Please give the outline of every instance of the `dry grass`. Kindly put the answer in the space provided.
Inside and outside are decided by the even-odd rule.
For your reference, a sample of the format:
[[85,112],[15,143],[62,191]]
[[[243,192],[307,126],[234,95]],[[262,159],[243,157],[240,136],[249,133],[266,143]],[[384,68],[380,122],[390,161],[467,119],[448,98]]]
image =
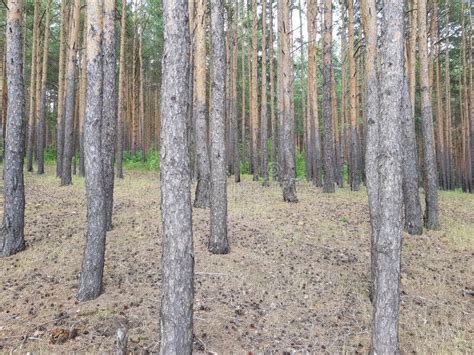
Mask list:
[[[264,188],[246,179],[239,185],[229,182],[229,229],[233,251],[227,256],[211,256],[206,249],[209,225],[208,210],[195,210],[193,215],[196,256],[196,277],[195,318],[196,352],[290,351],[307,350],[319,353],[368,352],[371,310],[368,294],[369,249],[367,199],[365,191],[354,193],[344,189],[332,195],[322,194],[321,190],[304,183],[299,186],[299,204],[291,205],[282,202],[278,185]],[[126,317],[130,328],[130,349],[136,352],[147,350],[153,353],[159,349],[160,260],[161,256],[159,193],[158,173],[127,171],[125,180],[116,181],[114,230],[108,235],[105,276],[105,293],[92,302],[78,303],[74,299],[82,254],[85,216],[83,180],[75,177],[73,187],[60,187],[49,166],[46,176],[26,173],[27,193],[26,236],[29,246],[22,254],[0,260],[0,352],[96,352],[113,350],[118,317]],[[405,235],[402,271],[401,346],[404,353],[474,353],[473,297],[462,294],[465,288],[474,288],[474,195],[441,192],[442,229],[416,237]],[[49,337],[52,327],[79,328],[79,336],[61,345],[49,344]]]

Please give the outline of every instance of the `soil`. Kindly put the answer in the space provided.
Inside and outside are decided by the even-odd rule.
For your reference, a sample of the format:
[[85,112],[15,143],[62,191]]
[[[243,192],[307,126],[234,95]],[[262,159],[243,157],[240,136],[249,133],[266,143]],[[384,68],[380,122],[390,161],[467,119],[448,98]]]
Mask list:
[[[305,182],[298,182],[298,204],[284,204],[277,183],[267,189],[246,177],[239,185],[229,179],[229,226],[231,254],[223,256],[211,255],[207,250],[209,210],[193,209],[195,260],[195,311],[194,315],[195,353],[251,353],[260,352],[367,353],[370,340],[371,305],[368,297],[369,249],[369,221],[366,191],[353,192],[341,188],[334,194],[327,194]],[[80,303],[75,300],[84,240],[85,211],[83,178],[74,177],[72,186],[61,187],[50,165],[45,176],[26,173],[26,228],[27,249],[17,255],[0,260],[0,353],[31,352],[53,353],[114,351],[118,324],[126,323],[129,330],[129,350],[136,353],[156,353],[159,349],[159,325],[161,262],[160,182],[157,172],[125,171],[125,179],[116,181],[114,229],[108,234],[103,294],[96,300]],[[421,236],[404,235],[404,248],[402,257],[400,338],[402,353],[474,353],[474,196],[457,192],[440,192],[441,230],[426,232]]]

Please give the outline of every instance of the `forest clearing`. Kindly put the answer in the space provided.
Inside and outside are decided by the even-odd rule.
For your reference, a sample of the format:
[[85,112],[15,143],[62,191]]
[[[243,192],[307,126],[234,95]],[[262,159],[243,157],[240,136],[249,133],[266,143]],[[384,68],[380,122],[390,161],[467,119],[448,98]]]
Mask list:
[[[312,351],[318,353],[367,353],[370,341],[370,301],[368,296],[370,251],[368,241],[369,217],[365,190],[355,193],[343,188],[333,195],[323,194],[321,189],[303,181],[298,186],[300,203],[290,205],[281,201],[277,183],[266,189],[246,178],[239,184],[229,182],[229,231],[232,247],[228,256],[213,256],[207,249],[209,217],[205,210],[194,209],[195,284],[194,353],[235,353],[273,351]],[[75,177],[71,188],[57,186],[52,165],[47,167],[45,176],[26,174],[27,197],[25,237],[29,245],[21,256],[0,260],[0,269],[9,271],[1,276],[0,351],[58,353],[75,351],[93,353],[114,349],[115,333],[121,319],[126,318],[129,324],[129,350],[137,353],[156,352],[159,346],[158,315],[161,277],[160,184],[156,173],[136,170],[126,171],[126,179],[118,181],[115,188],[116,212],[113,231],[108,235],[104,279],[105,293],[95,300],[78,304],[75,298],[81,261],[80,257],[84,242],[85,204],[83,180]],[[441,230],[428,232],[415,237],[404,233],[402,262],[400,331],[404,353],[470,353],[474,351],[473,298],[463,292],[473,287],[474,201],[472,196],[456,192],[442,192],[440,196]],[[51,337],[54,328],[77,329],[77,337],[53,345]]]
[[0,179],[2,221],[0,228],[0,353],[94,353],[184,355],[199,353],[367,354],[376,355],[474,353],[474,93],[472,0],[7,0],[0,2]]

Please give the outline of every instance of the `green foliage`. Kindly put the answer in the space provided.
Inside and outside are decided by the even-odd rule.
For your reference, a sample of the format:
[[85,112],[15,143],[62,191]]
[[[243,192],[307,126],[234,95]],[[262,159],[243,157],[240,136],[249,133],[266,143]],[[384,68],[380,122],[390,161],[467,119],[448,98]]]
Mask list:
[[129,169],[152,170],[158,170],[160,166],[160,155],[159,151],[155,149],[151,149],[151,150],[147,152],[143,155],[142,151],[130,152],[123,151],[123,167]]
[[305,156],[303,152],[299,151],[296,155],[296,172],[297,178],[301,178],[302,179],[306,178],[306,165]]
[[48,145],[45,150],[44,157],[45,163],[55,163],[56,161],[57,152],[56,149],[55,145]]

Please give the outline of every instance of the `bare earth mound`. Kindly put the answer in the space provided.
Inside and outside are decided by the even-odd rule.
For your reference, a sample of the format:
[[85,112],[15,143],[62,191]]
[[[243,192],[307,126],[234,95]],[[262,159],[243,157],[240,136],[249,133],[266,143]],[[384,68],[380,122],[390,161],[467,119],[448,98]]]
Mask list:
[[[330,196],[304,182],[298,185],[299,204],[284,204],[277,183],[266,189],[253,181],[246,180],[237,185],[229,181],[229,230],[231,241],[231,254],[224,256],[213,256],[207,250],[209,210],[194,210],[195,284],[195,352],[291,351],[306,350],[318,353],[367,352],[370,338],[371,305],[368,296],[369,242],[369,220],[366,190],[354,193],[343,188]],[[129,350],[136,352],[157,352],[159,348],[159,319],[161,274],[160,193],[158,173],[127,171],[125,180],[116,181],[114,230],[108,234],[105,275],[105,292],[95,301],[78,303],[75,298],[84,240],[85,213],[83,180],[75,177],[73,187],[60,187],[49,166],[45,177],[26,172],[26,237],[29,248],[18,255],[0,260],[0,353],[38,351],[45,353],[114,351],[117,322],[126,320],[129,328]],[[469,291],[474,289],[474,196],[452,192],[440,192],[441,230],[414,237],[405,235],[402,262],[401,346],[403,353],[474,353],[474,298]]]

